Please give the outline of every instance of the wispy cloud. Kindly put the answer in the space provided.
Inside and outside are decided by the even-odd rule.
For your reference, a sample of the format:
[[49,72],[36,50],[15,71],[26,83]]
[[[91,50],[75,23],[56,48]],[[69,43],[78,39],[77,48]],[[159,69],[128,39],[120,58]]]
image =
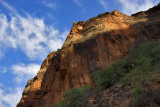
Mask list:
[[17,83],[21,83],[23,81],[30,79],[30,78],[35,76],[40,68],[40,65],[36,64],[28,64],[26,65],[22,63],[18,63],[20,64],[12,65],[11,69],[13,70],[13,74],[16,75],[15,79]]
[[107,5],[107,1],[105,0],[98,0],[98,2],[102,5],[105,10],[109,9],[107,8],[108,6]]
[[160,0],[141,0],[143,1],[137,0],[117,0],[121,5],[121,9],[123,13],[130,15],[132,14],[140,11],[144,11],[154,6],[155,4],[156,6],[159,1],[160,3]]
[[17,11],[11,6],[2,0],[0,0],[0,3],[4,6],[11,11],[13,12],[11,13],[17,14]]
[[22,88],[18,87],[15,89],[11,89],[11,90],[7,88],[2,85],[0,85],[0,107],[15,107],[20,99],[22,95],[22,90],[23,92]]
[[73,2],[75,2],[80,8],[81,6],[82,11],[85,12],[85,9],[83,5],[80,1],[81,0],[73,0]]
[[56,6],[55,2],[42,1],[42,4],[47,7],[53,9],[57,8],[56,7]]
[[[11,47],[15,49],[19,48],[20,49],[31,59],[40,59],[38,58],[44,59],[48,53],[48,52],[53,51],[54,51],[62,46],[64,39],[65,36],[63,35],[67,35],[68,31],[67,31],[60,33],[58,29],[56,29],[52,26],[47,25],[44,23],[44,19],[33,17],[31,15],[27,14],[27,17],[24,17],[20,15],[16,12],[15,15],[11,16],[9,21],[5,14],[0,14],[0,45],[1,47],[0,48],[5,47]],[[10,12],[12,12],[12,8],[15,11],[12,7],[7,4],[8,3],[3,2],[2,4],[6,4],[4,6],[10,10]]]

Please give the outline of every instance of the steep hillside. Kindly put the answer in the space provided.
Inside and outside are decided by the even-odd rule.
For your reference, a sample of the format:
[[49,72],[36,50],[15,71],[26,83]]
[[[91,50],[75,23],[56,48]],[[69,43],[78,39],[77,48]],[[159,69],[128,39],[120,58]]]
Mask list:
[[22,98],[17,106],[20,107],[52,107],[60,100],[62,95],[65,91],[70,89],[74,87],[78,88],[84,85],[94,85],[90,75],[93,71],[108,67],[113,63],[123,58],[128,55],[129,51],[132,47],[137,47],[142,43],[146,41],[157,41],[160,37],[160,4],[144,12],[140,12],[131,16],[126,16],[128,15],[123,14],[116,10],[112,12],[108,12],[101,14],[96,17],[92,18],[85,22],[81,21],[73,24],[73,26],[64,43],[61,49],[59,49],[55,52],[49,53],[47,57],[42,64],[37,76],[29,80],[24,90]]
[[63,99],[57,103],[55,107],[110,107],[159,107],[160,105],[160,40],[156,41],[146,42],[137,47],[135,47],[130,51],[129,55],[122,60],[120,60],[114,63],[108,67],[101,70],[97,70],[91,73],[91,76],[94,82],[94,86],[83,86],[80,88],[72,88],[68,91],[65,92],[62,97]]

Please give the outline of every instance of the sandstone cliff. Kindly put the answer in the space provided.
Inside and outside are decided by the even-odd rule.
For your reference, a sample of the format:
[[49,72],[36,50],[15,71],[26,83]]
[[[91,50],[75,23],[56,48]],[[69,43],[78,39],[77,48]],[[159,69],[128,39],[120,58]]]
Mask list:
[[43,62],[37,76],[29,80],[24,90],[22,98],[17,106],[20,107],[52,107],[61,99],[61,95],[67,90],[73,87],[80,87],[84,85],[92,85],[93,83],[90,77],[91,72],[96,70],[101,69],[110,65],[114,62],[125,57],[133,46],[137,46],[141,43],[147,41],[151,41],[156,40],[160,38],[160,4],[144,12],[140,12],[131,16],[126,16],[128,15],[123,14],[116,10],[112,12],[108,12],[101,14],[96,17],[90,19],[84,23],[84,21],[79,21],[78,23],[74,23],[72,28],[65,41],[61,49],[54,52],[49,53],[47,57]]

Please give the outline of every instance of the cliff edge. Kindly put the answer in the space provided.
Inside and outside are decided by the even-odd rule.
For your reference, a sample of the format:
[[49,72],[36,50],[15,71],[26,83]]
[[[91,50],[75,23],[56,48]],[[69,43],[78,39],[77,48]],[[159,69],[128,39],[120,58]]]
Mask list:
[[128,54],[130,49],[137,46],[142,43],[146,41],[154,41],[160,39],[160,3],[158,5],[152,8],[147,11],[140,12],[132,15],[133,16],[128,16],[123,14],[116,10],[112,12],[108,12],[101,14],[96,17],[92,18],[85,22],[81,21],[74,23],[72,28],[65,41],[61,49],[59,49],[55,52],[49,53],[47,57],[43,62],[40,69],[37,74],[37,76],[29,80],[24,90],[22,97],[20,101],[17,105],[17,107],[52,107],[60,100],[63,93],[71,88],[76,87],[78,88],[84,85],[94,85],[90,75],[93,71],[101,69],[107,67],[118,60],[122,59]]

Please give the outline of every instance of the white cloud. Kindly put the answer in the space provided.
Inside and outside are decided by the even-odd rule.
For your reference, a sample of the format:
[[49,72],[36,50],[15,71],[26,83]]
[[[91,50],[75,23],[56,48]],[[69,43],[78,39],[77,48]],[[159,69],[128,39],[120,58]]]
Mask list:
[[81,0],[73,0],[73,2],[74,2],[80,7],[81,7],[83,12],[85,12],[85,9],[83,5],[80,1]]
[[[44,59],[50,51],[54,51],[59,48],[61,48],[62,45],[65,39],[64,36],[65,33],[67,36],[68,31],[61,33],[60,33],[58,29],[56,29],[52,26],[46,25],[44,21],[44,19],[42,19],[30,16],[31,15],[27,14],[27,17],[23,17],[17,13],[9,18],[11,19],[9,21],[8,18],[4,13],[3,15],[1,12],[0,17],[0,48],[5,47],[11,47],[15,49],[19,48],[20,49],[31,59]],[[10,5],[10,7],[6,6],[10,11],[11,7]]]
[[4,88],[4,85],[3,88],[1,85],[0,87],[0,107],[16,107],[16,106],[18,102],[19,101],[20,101],[21,96],[22,98],[22,88],[19,87],[15,89],[9,90],[11,89]]
[[106,11],[107,9],[107,1],[105,0],[98,0],[99,3],[103,6]]
[[15,79],[17,83],[21,83],[21,82],[29,79],[35,76],[36,76],[37,73],[40,68],[40,65],[36,64],[30,64],[26,65],[22,63],[20,63],[16,65],[12,65],[11,69],[13,70],[13,74],[17,75],[16,76]]
[[158,2],[160,2],[160,0],[118,0],[116,1],[120,2],[123,14],[124,13],[130,15],[137,12],[142,11],[144,11],[156,5],[157,5]]
[[56,4],[52,2],[42,1],[42,4],[47,7],[53,9],[57,8],[56,7]]

